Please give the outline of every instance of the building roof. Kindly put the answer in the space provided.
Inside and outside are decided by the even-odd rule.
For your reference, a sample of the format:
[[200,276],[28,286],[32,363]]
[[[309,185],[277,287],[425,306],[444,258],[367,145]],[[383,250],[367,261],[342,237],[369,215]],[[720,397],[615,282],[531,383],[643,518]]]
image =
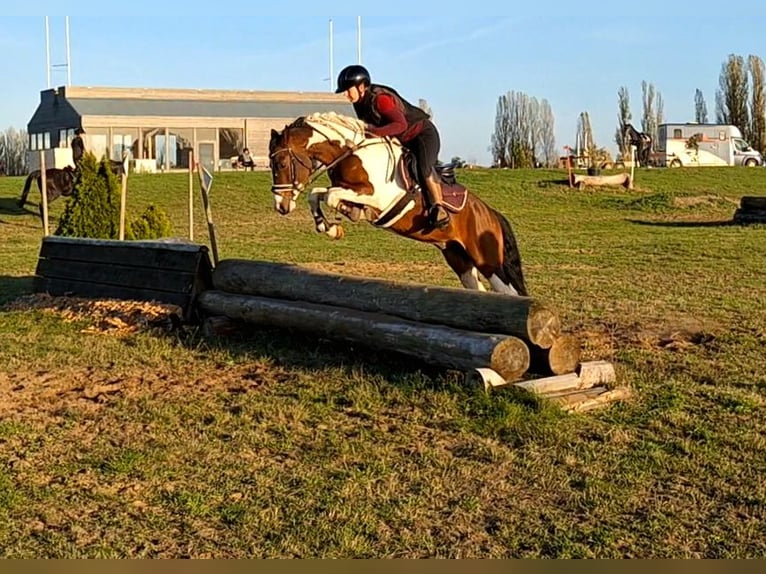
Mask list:
[[353,115],[353,107],[343,96],[324,92],[303,92],[133,88],[63,86],[58,88],[42,91],[40,104],[29,123],[29,127],[48,128],[63,123],[72,123],[72,116],[192,117],[293,118],[319,111],[334,111],[342,114]]
[[252,118],[263,117],[274,118],[297,117],[316,112],[321,105],[322,111],[333,111],[344,114],[354,113],[350,104],[341,102],[259,101],[208,101],[99,98],[68,98],[69,104],[82,116],[153,116],[176,117],[233,117]]

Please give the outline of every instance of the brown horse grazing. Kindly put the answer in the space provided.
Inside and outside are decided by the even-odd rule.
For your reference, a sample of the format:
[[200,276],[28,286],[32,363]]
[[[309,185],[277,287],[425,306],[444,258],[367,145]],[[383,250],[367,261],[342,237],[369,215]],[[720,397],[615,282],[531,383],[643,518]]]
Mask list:
[[[77,171],[71,166],[68,165],[61,169],[57,168],[50,168],[46,169],[46,193],[48,205],[60,196],[71,196],[74,190],[77,179]],[[19,207],[24,207],[27,200],[33,179],[36,183],[42,195],[42,189],[41,174],[40,170],[35,170],[30,173],[27,178],[20,198],[18,202]],[[40,215],[42,219],[42,201],[39,206]]]
[[270,145],[270,160],[275,208],[283,216],[293,211],[298,197],[308,184],[326,170],[333,185],[329,188],[313,188],[309,194],[309,202],[317,230],[339,240],[344,234],[341,226],[327,221],[320,204],[324,203],[352,221],[363,219],[408,238],[436,245],[465,288],[485,290],[478,273],[486,278],[493,290],[501,293],[527,295],[518,247],[510,224],[506,218],[454,180],[445,170],[441,173],[444,198],[452,215],[450,224],[445,229],[437,229],[430,224],[423,197],[412,173],[411,157],[397,141],[390,138],[365,137],[365,124],[357,119],[325,112],[299,118],[280,132],[272,129]]

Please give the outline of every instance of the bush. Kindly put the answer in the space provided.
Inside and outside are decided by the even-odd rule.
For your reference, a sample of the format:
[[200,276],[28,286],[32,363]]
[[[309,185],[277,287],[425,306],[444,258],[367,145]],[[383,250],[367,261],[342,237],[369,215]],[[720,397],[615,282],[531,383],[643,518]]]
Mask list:
[[[76,185],[73,195],[68,201],[55,234],[61,236],[110,239],[119,239],[119,211],[121,187],[120,179],[112,172],[109,160],[105,157],[98,163],[92,153],[85,153],[80,165],[80,178]],[[138,219],[131,221],[126,217],[125,239],[154,239],[171,235],[172,227],[167,213],[151,204]]]
[[131,239],[142,240],[155,239],[171,235],[172,229],[171,223],[165,211],[150,204],[141,216],[131,222],[130,226],[130,231]]

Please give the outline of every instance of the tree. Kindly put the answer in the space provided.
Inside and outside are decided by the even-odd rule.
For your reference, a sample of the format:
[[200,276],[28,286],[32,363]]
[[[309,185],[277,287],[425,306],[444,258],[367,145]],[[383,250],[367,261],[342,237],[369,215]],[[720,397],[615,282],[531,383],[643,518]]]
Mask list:
[[760,57],[751,54],[748,58],[748,67],[751,87],[749,116],[750,116],[749,128],[746,134],[746,138],[754,148],[762,153],[766,152],[766,98],[764,82],[764,64]]
[[4,133],[0,133],[0,174],[15,176],[27,174],[26,154],[28,141],[28,136],[25,130],[17,130],[12,127],[8,127]]
[[493,165],[503,168],[510,167],[510,159],[508,151],[510,148],[510,120],[511,122],[508,95],[498,97],[498,102],[496,108],[495,129],[491,139],[491,149],[493,160]]
[[499,97],[496,110],[495,129],[491,139],[491,149],[494,166],[518,168],[540,165],[555,165],[556,160],[553,113],[547,100],[538,100],[523,93],[512,91]]
[[695,108],[695,122],[703,124],[708,122],[708,113],[706,103],[702,92],[700,89],[696,89],[694,98]]
[[591,164],[595,157],[596,146],[593,140],[592,131],[588,112],[584,111],[578,116],[577,128],[576,145],[577,149],[576,152],[578,156],[582,155],[586,155]]
[[[119,205],[121,188],[120,182],[110,168],[109,160],[105,155],[99,163],[91,152],[86,152],[80,164],[80,179],[76,186],[72,197],[68,199],[55,234],[60,236],[111,239],[117,239],[119,235]],[[150,204],[137,219],[127,221],[125,232],[125,239],[152,239],[169,236],[172,230],[170,221],[165,211]]]
[[748,104],[748,80],[747,71],[743,57],[731,54],[727,61],[723,63],[719,77],[719,89],[716,93],[716,114],[718,123],[734,125],[740,129],[744,135],[747,131],[749,123]]
[[642,131],[651,137],[652,149],[657,139],[657,126],[662,122],[663,110],[664,105],[661,94],[658,92],[653,84],[642,81],[642,97],[643,111],[641,123],[642,127]]
[[626,126],[632,121],[632,115],[630,109],[629,93],[627,87],[623,86],[618,89],[618,123],[615,134],[615,140],[622,158],[626,158],[630,157],[629,144],[625,137]]
[[543,162],[546,167],[553,167],[557,165],[558,155],[556,148],[554,129],[555,125],[555,121],[552,109],[548,101],[544,98],[540,104],[540,135],[541,155],[544,161]]

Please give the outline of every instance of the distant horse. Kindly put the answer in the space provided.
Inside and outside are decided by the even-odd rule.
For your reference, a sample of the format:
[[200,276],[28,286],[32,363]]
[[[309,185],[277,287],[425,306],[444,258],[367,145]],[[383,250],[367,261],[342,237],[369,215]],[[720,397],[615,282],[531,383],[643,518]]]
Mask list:
[[[46,169],[46,193],[48,205],[58,198],[62,196],[71,196],[73,192],[78,178],[76,169],[68,165],[61,169],[57,168],[50,168]],[[36,181],[42,197],[42,179],[40,170],[35,170],[30,173],[27,178],[20,198],[18,202],[19,207],[23,208],[27,201],[28,195],[31,187],[32,181]],[[40,202],[39,209],[42,219],[42,202]]]
[[275,209],[284,216],[294,210],[298,196],[312,180],[326,170],[333,185],[329,188],[314,188],[309,194],[309,203],[317,231],[339,239],[344,235],[342,227],[327,220],[319,204],[324,203],[353,221],[365,219],[375,226],[387,229],[404,237],[436,245],[465,288],[485,290],[478,273],[486,278],[494,291],[509,294],[527,295],[518,247],[510,224],[506,218],[442,171],[442,183],[445,201],[452,214],[450,225],[443,229],[434,228],[430,222],[422,193],[413,174],[412,157],[396,139],[365,137],[365,124],[357,119],[332,113],[323,113],[298,118],[281,132],[272,129],[269,149]]
[[640,132],[632,126],[629,122],[625,127],[624,134],[624,138],[628,144],[635,146],[637,151],[636,154],[640,166],[644,166],[648,165],[652,143],[652,139],[650,135],[644,132]]

